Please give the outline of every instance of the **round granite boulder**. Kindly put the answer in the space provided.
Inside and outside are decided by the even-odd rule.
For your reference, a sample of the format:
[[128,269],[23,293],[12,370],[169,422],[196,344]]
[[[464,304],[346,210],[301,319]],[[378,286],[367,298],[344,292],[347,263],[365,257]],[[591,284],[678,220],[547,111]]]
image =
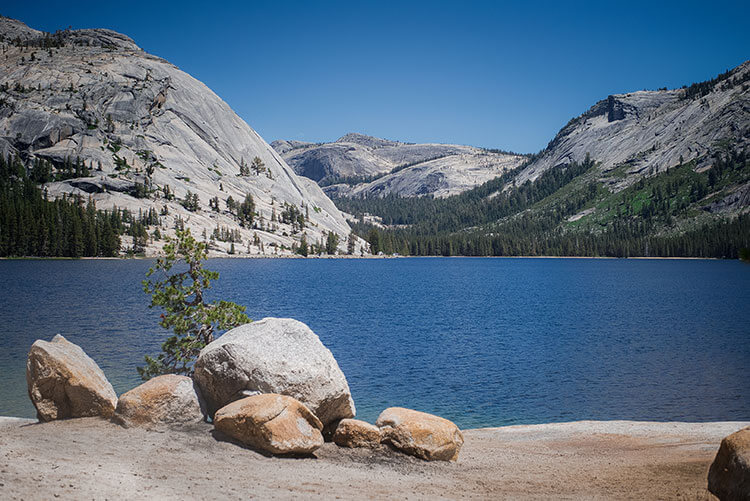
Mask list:
[[394,407],[385,410],[381,413],[376,422],[382,433],[382,441],[389,444],[405,453],[427,460],[433,460],[456,461],[461,447],[464,441],[463,436],[458,427],[452,422],[446,419],[426,413],[404,408]]
[[280,455],[308,455],[323,445],[322,424],[304,404],[289,396],[274,394],[262,394],[245,398],[231,403],[216,412],[214,420],[214,427],[222,433],[256,449]]
[[204,417],[197,388],[191,377],[172,374],[166,374],[151,379],[120,396],[116,409],[114,419],[121,424],[127,427],[136,426],[151,428],[164,426],[171,427],[202,422]]
[[220,408],[243,397],[260,393],[273,393],[291,396],[303,403],[319,418],[324,425],[342,418],[352,418],[355,414],[355,409],[347,381],[332,354],[309,327],[295,319],[266,318],[230,330],[203,349],[195,365],[194,377],[206,402],[208,412],[211,416]]

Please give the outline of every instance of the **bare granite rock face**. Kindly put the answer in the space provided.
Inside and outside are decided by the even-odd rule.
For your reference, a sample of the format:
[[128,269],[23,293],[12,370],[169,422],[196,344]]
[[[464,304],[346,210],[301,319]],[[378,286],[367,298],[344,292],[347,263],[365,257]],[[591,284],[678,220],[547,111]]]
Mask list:
[[156,377],[121,395],[118,401],[114,417],[117,422],[127,427],[138,426],[149,428],[157,428],[163,426],[171,427],[202,422],[204,417],[197,388],[190,377],[173,374],[167,374]]
[[97,364],[77,345],[68,341],[62,336],[58,334],[49,342],[38,340],[34,342],[28,354],[26,376],[29,396],[37,410],[38,420],[43,421],[71,418],[97,416],[112,417],[117,403],[117,396],[108,380]]
[[323,445],[324,441],[321,432],[323,426],[321,422],[304,404],[289,396],[274,394],[264,394],[244,398],[231,403],[217,411],[214,420],[215,428],[226,435],[254,448],[274,454],[293,455],[305,455],[311,453]]
[[446,419],[423,412],[397,407],[393,407],[384,410],[377,419],[376,424],[381,430],[383,443],[388,443],[405,453],[427,460],[456,461],[464,441],[463,435],[454,423]]
[[298,174],[325,184],[342,178],[382,176],[375,180],[354,185],[334,184],[323,189],[330,196],[366,197],[393,194],[404,196],[434,195],[440,197],[456,194],[479,185],[521,164],[526,157],[468,146],[445,144],[413,144],[382,139],[355,133],[350,133],[331,143],[306,143],[298,141],[275,141],[270,143]]
[[563,127],[542,153],[519,174],[517,182],[535,179],[548,169],[584,160],[587,154],[599,163],[603,178],[612,177],[614,190],[628,186],[644,175],[661,172],[680,163],[698,160],[697,170],[712,165],[711,154],[722,149],[726,143],[741,151],[750,148],[750,87],[747,83],[750,66],[749,60],[733,70],[729,78],[719,82],[703,97],[687,98],[684,89],[633,92],[608,96]]
[[355,416],[355,408],[347,381],[332,354],[321,342],[317,335],[303,323],[293,319],[266,318],[230,330],[204,348],[195,365],[194,378],[198,384],[210,415],[231,402],[256,393],[276,393],[293,397],[305,404],[325,425],[333,421]]
[[737,211],[750,206],[750,183],[746,183],[738,187],[731,193],[720,199],[713,202],[705,207],[703,209],[713,212],[726,212]]
[[[290,254],[292,245],[303,235],[278,218],[287,205],[295,207],[309,219],[304,230],[309,241],[317,241],[331,231],[339,235],[343,251],[350,229],[343,216],[316,184],[296,175],[286,162],[211,89],[167,61],[144,52],[127,36],[105,29],[67,30],[49,34],[34,30],[16,20],[1,18],[0,36],[10,41],[19,38],[33,44],[28,49],[9,43],[0,64],[0,151],[4,154],[19,154],[28,160],[45,159],[59,169],[79,159],[90,172],[83,178],[51,182],[44,186],[52,198],[65,194],[91,197],[101,209],[119,208],[145,212],[152,208],[161,214],[162,233],[170,235],[179,219],[197,235],[222,227],[240,232],[244,243],[236,247],[237,254]],[[227,208],[228,197],[240,203],[248,193],[255,198],[257,228],[242,228]],[[199,210],[191,213],[178,202],[189,192],[199,195]],[[229,242],[214,242],[210,250],[214,255],[228,252]],[[263,165],[240,177],[241,166],[250,166],[256,156]],[[48,49],[32,46],[44,39],[58,45]],[[163,243],[147,246],[147,254],[157,253]],[[219,210],[211,210],[208,202],[216,196],[219,201]],[[357,239],[357,252],[364,243]]]
[[724,438],[721,443],[715,459],[709,470],[708,479],[708,490],[718,497],[721,501],[750,500],[750,427],[746,427]]

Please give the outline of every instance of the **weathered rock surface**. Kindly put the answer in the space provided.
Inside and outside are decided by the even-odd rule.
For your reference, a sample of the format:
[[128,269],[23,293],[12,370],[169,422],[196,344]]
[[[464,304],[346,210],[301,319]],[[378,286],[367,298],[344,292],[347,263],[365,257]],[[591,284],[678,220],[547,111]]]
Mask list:
[[[210,235],[217,226],[239,231],[244,242],[251,242],[249,253],[261,253],[261,245],[265,254],[285,254],[302,236],[287,223],[271,220],[274,212],[279,216],[286,202],[310,217],[305,229],[308,241],[317,241],[331,231],[339,235],[343,251],[350,230],[343,216],[316,184],[296,175],[283,159],[218,96],[203,84],[166,61],[142,51],[129,37],[109,30],[66,30],[50,35],[30,28],[18,21],[0,18],[0,36],[10,41],[19,38],[33,44],[50,37],[62,47],[25,49],[8,43],[0,64],[0,98],[4,104],[0,110],[0,153],[21,154],[25,159],[46,159],[58,169],[79,158],[90,170],[89,176],[48,183],[45,187],[52,198],[65,194],[91,196],[101,210],[116,206],[136,213],[154,208],[159,214],[165,206],[169,213],[161,215],[162,234],[171,235],[178,218],[198,236],[205,228]],[[255,199],[257,228],[242,228],[225,205],[230,196],[240,203],[250,193]],[[199,196],[200,211],[190,212],[179,203],[189,191]],[[255,156],[264,162],[263,170],[240,176],[240,164],[250,165]],[[229,251],[230,242],[214,242],[210,252],[220,254]],[[136,198],[135,183],[147,186],[147,197]],[[164,241],[147,245],[146,252],[152,254],[158,251]],[[219,197],[219,211],[209,208],[210,199]],[[236,245],[237,254],[248,253],[248,245]]]
[[710,468],[708,476],[708,489],[722,501],[750,500],[750,426],[732,434],[723,439],[715,459]]
[[300,455],[309,454],[324,444],[321,432],[323,424],[304,404],[289,396],[274,394],[263,394],[249,397],[233,402],[217,411],[214,420],[215,429],[251,447],[275,454],[289,454]]
[[271,144],[297,173],[319,182],[327,183],[343,177],[382,175],[379,179],[350,186],[342,183],[324,187],[324,192],[330,196],[362,197],[395,194],[402,196],[416,196],[425,195],[446,196],[459,193],[483,183],[522,163],[524,156],[498,152],[469,146],[445,144],[413,144],[387,140],[359,134],[350,133],[331,143],[306,143],[298,141],[275,141]]
[[338,419],[354,417],[355,409],[347,381],[332,354],[322,343],[316,334],[303,323],[293,319],[267,318],[243,325],[229,331],[203,349],[195,365],[194,377],[206,402],[208,413],[212,414],[222,407],[251,393],[277,393],[294,397],[304,404],[325,424]]
[[333,442],[340,446],[354,448],[363,447],[367,447],[371,448],[379,446],[381,441],[381,433],[379,428],[373,425],[363,421],[355,419],[344,419],[340,421],[333,434]]
[[133,426],[152,427],[181,425],[201,422],[204,418],[197,388],[190,377],[173,374],[168,374],[153,378],[120,396],[115,413],[115,420],[127,427]]
[[708,205],[703,209],[713,212],[727,212],[738,211],[746,207],[750,207],[750,183],[746,183],[743,185],[738,187],[729,194],[722,198]]
[[[697,159],[699,169],[713,164],[711,154],[722,149],[722,143],[731,144],[738,152],[750,148],[750,86],[741,82],[747,82],[750,62],[746,62],[733,70],[730,79],[717,83],[707,95],[696,99],[686,98],[684,89],[633,92],[613,95],[598,102],[587,111],[564,126],[542,153],[519,174],[517,181],[533,180],[550,168],[584,160],[587,153],[600,164],[601,171],[616,177],[616,188],[628,185],[650,171],[661,172],[679,164],[681,156],[684,162]],[[739,82],[731,87],[727,85],[728,80]]]
[[58,334],[49,342],[38,340],[34,342],[28,354],[26,376],[29,396],[37,410],[37,415],[40,421],[49,421],[59,419],[95,416],[112,417],[117,403],[117,397],[111,385],[98,365],[77,345],[68,341],[62,336]]
[[454,423],[446,419],[426,413],[404,408],[394,407],[382,411],[375,424],[381,429],[383,443],[388,443],[405,453],[427,460],[433,460],[456,461],[464,441],[462,433]]

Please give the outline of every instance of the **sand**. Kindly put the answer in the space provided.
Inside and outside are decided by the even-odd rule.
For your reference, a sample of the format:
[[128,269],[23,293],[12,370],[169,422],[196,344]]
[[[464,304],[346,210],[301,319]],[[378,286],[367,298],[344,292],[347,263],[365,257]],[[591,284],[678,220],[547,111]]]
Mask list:
[[477,498],[482,499],[713,499],[706,489],[707,471],[723,437],[749,424],[742,422],[699,423],[605,422],[584,421],[580,422],[465,430],[465,443],[457,463],[426,462],[402,455],[386,447],[376,450],[340,448],[327,442],[312,458],[297,459],[268,457],[217,436],[208,423],[187,430],[159,432],[124,428],[96,417],[40,424],[33,421],[0,418],[0,499],[249,499],[352,498],[393,499]]

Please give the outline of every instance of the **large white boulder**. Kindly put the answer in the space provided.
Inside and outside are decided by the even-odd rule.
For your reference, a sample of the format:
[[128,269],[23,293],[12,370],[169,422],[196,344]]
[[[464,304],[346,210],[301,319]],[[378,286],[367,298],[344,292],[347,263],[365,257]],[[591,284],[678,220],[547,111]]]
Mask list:
[[58,334],[49,342],[38,340],[33,343],[27,358],[26,376],[29,395],[37,411],[39,421],[49,421],[59,419],[96,416],[112,417],[117,401],[116,393],[100,368],[79,346],[66,340],[63,336]]
[[231,402],[256,393],[274,393],[291,396],[303,403],[317,416],[324,425],[339,419],[354,417],[355,409],[347,381],[332,354],[309,327],[295,319],[266,318],[259,321],[243,325],[229,331],[205,347],[201,352],[195,366],[194,378],[198,384],[210,415]]

